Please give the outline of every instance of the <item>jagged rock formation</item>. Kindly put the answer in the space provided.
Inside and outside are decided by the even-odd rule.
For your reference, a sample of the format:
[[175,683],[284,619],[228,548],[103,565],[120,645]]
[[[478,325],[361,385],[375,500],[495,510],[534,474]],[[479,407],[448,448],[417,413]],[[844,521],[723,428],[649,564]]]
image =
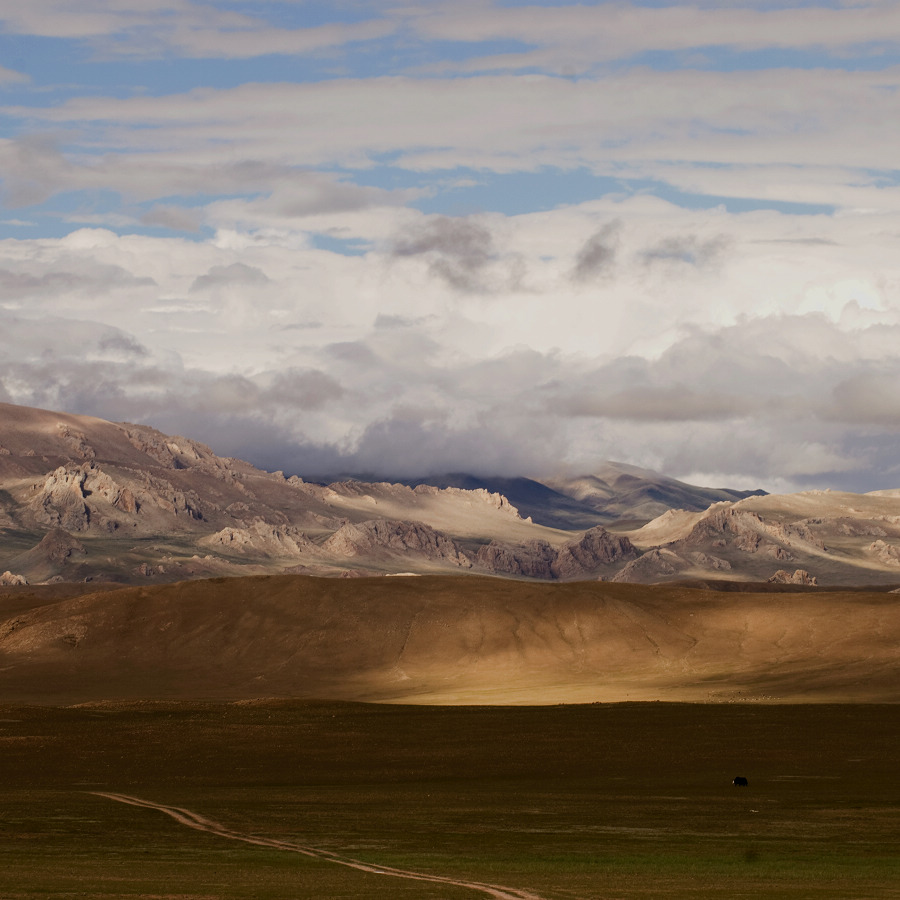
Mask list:
[[517,545],[508,545],[494,540],[478,549],[475,560],[479,567],[494,574],[543,579],[553,578],[553,565],[559,553],[545,540],[533,540]]
[[680,547],[708,546],[721,548],[731,545],[747,553],[766,553],[780,559],[788,560],[793,558],[788,547],[803,544],[822,551],[826,548],[805,523],[799,522],[788,524],[767,522],[757,513],[731,505],[716,505],[699,521],[689,535],[677,543]]
[[584,533],[581,537],[567,542],[560,547],[554,549],[548,542],[536,540],[516,545],[509,545],[494,541],[480,548],[475,560],[480,567],[493,573],[524,577],[566,580],[594,577],[614,566],[635,558],[639,553],[627,537],[614,535],[598,525]]
[[559,551],[551,568],[555,576],[565,580],[582,577],[594,573],[600,568],[635,559],[638,554],[636,549],[628,538],[611,534],[603,528],[598,526],[587,531],[580,539],[566,543]]
[[71,464],[59,467],[46,478],[43,484],[35,486],[35,494],[29,505],[35,522],[78,532],[93,530],[114,531],[126,522],[133,524],[151,510],[198,520],[203,518],[196,492],[179,490],[166,480],[143,473],[136,473],[131,487],[121,484],[97,464],[92,462],[79,465]]
[[885,565],[895,567],[900,567],[900,548],[896,545],[891,544],[879,539],[871,544],[868,548],[869,552]]
[[[34,582],[60,579],[137,582],[291,570],[330,575],[448,571],[563,581],[582,580],[659,581],[686,579],[766,581],[778,562],[815,573],[821,584],[885,583],[900,574],[900,492],[882,492],[864,496],[822,492],[771,497],[712,491],[718,502],[703,511],[691,511],[710,492],[629,467],[610,465],[601,476],[568,483],[574,500],[527,479],[505,480],[534,511],[551,510],[560,524],[577,520],[590,502],[605,503],[603,514],[638,518],[652,506],[681,496],[691,508],[670,511],[632,532],[598,526],[562,531],[521,516],[517,505],[484,481],[458,476],[473,489],[452,485],[341,482],[325,485],[260,470],[241,460],[216,456],[210,448],[187,438],[166,435],[147,427],[0,404],[0,568]],[[636,497],[633,509],[622,505],[626,496]]]
[[19,585],[26,585],[27,581],[23,575],[15,574],[9,571],[4,571],[0,577],[0,585],[8,586]]
[[206,538],[201,539],[198,543],[204,546],[224,552],[273,558],[298,558],[316,548],[310,540],[301,530],[293,526],[273,525],[258,517],[249,526],[240,528],[227,527]]
[[656,581],[665,580],[683,571],[687,566],[682,558],[671,550],[664,548],[651,550],[626,565],[610,580],[617,583],[651,583]]
[[810,586],[819,584],[817,579],[808,572],[802,569],[798,569],[791,573],[785,570],[779,570],[768,579],[768,583],[806,585]]
[[696,565],[702,568],[715,571],[727,571],[732,569],[732,565],[725,559],[702,552],[693,552],[688,554],[688,558]]
[[329,555],[347,558],[396,556],[417,558],[421,560],[444,562],[462,568],[471,568],[472,562],[456,542],[427,525],[420,523],[378,519],[359,523],[346,523],[323,543],[321,549]]
[[66,563],[73,558],[86,555],[86,550],[83,544],[62,528],[54,528],[45,535],[31,553],[39,554],[48,561],[61,565]]
[[132,490],[119,484],[99,467],[93,463],[62,466],[49,475],[30,504],[36,521],[72,531],[84,531],[91,527],[105,527],[110,531],[117,527],[116,520],[102,513],[100,503],[114,510],[133,515],[139,512],[140,506]]

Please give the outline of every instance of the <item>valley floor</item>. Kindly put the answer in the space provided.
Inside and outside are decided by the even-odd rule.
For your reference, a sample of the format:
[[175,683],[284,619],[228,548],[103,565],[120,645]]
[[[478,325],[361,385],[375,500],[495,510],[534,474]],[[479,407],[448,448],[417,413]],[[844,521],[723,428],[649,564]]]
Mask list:
[[[6,900],[47,898],[220,900],[329,898],[445,900],[483,896],[471,882],[485,882],[549,900],[632,898],[900,898],[900,784],[895,777],[900,705],[602,704],[550,707],[438,707],[283,701],[234,703],[88,704],[76,707],[2,706],[0,712],[0,895]],[[123,794],[183,809],[260,840],[259,847],[190,828],[160,811],[116,802],[103,794]],[[461,882],[421,882],[334,864],[331,853],[377,868],[393,867]],[[317,849],[315,858],[278,849],[278,841]],[[736,774],[748,778],[748,788],[733,787]]]

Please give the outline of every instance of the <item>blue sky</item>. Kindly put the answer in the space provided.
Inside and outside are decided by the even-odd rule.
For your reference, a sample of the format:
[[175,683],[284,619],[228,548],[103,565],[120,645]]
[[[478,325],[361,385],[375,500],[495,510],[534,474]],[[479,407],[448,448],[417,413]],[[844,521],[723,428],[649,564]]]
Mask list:
[[33,0],[0,8],[0,398],[185,431],[222,451],[302,474],[358,470],[387,477],[476,468],[483,474],[578,474],[611,457],[687,478],[769,488],[900,486],[899,334],[900,5],[896,2],[692,3],[340,2],[196,2],[192,0]]

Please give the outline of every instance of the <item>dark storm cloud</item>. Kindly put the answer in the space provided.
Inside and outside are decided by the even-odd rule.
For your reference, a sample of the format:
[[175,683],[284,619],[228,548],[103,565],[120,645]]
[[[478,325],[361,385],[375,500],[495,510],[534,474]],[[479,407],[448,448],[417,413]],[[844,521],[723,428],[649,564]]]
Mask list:
[[493,237],[487,228],[471,220],[439,217],[430,221],[422,228],[398,238],[393,247],[393,255],[398,258],[424,256],[428,258],[430,271],[458,290],[472,292],[485,290],[484,275],[485,269],[494,257]]
[[621,222],[617,220],[606,225],[589,238],[577,253],[575,265],[572,276],[575,281],[587,281],[599,275],[609,273],[615,264],[619,234],[622,227]]

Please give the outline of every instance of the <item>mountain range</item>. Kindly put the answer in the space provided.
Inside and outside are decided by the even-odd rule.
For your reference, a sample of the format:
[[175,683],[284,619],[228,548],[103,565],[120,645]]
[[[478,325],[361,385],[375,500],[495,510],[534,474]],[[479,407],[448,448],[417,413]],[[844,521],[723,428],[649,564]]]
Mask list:
[[424,482],[306,481],[300,476],[262,470],[245,461],[217,456],[210,448],[189,438],[166,435],[150,427],[0,403],[0,580],[7,584],[86,581],[143,584],[232,575],[297,574],[342,576],[447,573],[555,581],[596,580],[627,582],[782,583],[792,585],[871,585],[886,588],[900,582],[900,490],[859,495],[824,491],[779,495],[697,487],[625,463],[607,463],[592,475],[541,482],[525,478],[484,478],[463,474],[443,475]]

